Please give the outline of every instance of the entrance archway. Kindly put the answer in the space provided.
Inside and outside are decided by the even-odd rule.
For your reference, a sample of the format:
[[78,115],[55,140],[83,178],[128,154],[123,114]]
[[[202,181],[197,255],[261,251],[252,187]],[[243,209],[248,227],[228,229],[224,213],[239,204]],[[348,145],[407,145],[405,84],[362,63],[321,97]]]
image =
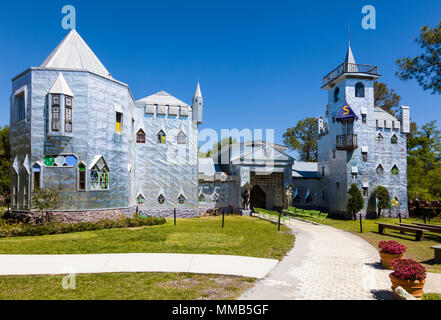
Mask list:
[[251,189],[250,196],[250,206],[253,211],[255,207],[256,208],[266,209],[266,194],[260,186],[256,185]]

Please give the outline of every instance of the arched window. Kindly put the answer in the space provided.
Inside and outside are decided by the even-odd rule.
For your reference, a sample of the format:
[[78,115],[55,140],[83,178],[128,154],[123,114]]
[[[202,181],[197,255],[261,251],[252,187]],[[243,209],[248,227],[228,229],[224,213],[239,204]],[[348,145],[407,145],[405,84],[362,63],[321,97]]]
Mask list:
[[334,94],[334,102],[335,102],[339,101],[340,97],[340,90],[338,86],[336,89],[335,87]]
[[363,83],[359,82],[355,85],[355,97],[364,98],[365,96],[365,87]]
[[137,197],[137,204],[139,204],[139,205],[144,203],[145,201],[145,199],[143,195],[141,194],[140,193]]
[[380,175],[384,174],[384,170],[381,164],[377,167],[376,172],[379,176]]
[[178,134],[177,139],[178,144],[186,144],[186,136],[184,132],[180,131]]
[[382,143],[383,139],[383,135],[382,137],[381,133],[378,133],[377,138],[376,136],[376,141],[378,144]]
[[166,142],[166,135],[164,131],[162,130],[160,130],[158,134],[158,144],[165,144]]
[[180,203],[181,205],[184,204],[185,200],[186,200],[184,196],[181,194],[178,198],[179,205]]
[[216,193],[214,193],[212,197],[213,202],[215,202],[216,203],[219,199],[219,195]]
[[136,142],[141,144],[145,144],[145,132],[141,129],[137,132],[136,137],[137,135],[136,140]]
[[86,190],[86,166],[85,164],[81,162],[78,166],[78,190]]
[[395,198],[392,200],[392,206],[397,207],[399,206],[399,201],[397,197],[393,197]]
[[299,195],[295,196],[297,197],[294,197],[293,201],[296,203],[299,203],[301,200]]
[[399,174],[399,170],[397,166],[395,165],[394,165],[391,170],[391,172],[393,175],[397,175]]
[[109,190],[109,187],[110,173],[109,169],[103,158],[101,157],[93,166],[90,172],[91,191],[92,190]]
[[161,193],[158,198],[158,203],[160,204],[164,204],[165,202],[165,198]]
[[32,184],[33,190],[36,190],[40,189],[41,180],[41,169],[40,165],[36,163],[35,165],[34,163],[32,170],[33,168],[33,186]]
[[201,202],[206,202],[206,198],[205,198],[204,194],[201,193],[198,198],[198,201]]
[[397,144],[398,140],[397,136],[394,134],[391,138],[391,143],[393,144]]

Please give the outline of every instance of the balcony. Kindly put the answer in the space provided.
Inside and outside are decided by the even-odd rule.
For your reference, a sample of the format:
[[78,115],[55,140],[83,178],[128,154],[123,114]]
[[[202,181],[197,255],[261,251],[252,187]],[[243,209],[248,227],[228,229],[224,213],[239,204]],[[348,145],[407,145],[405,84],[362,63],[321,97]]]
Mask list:
[[339,66],[332,71],[323,78],[323,87],[327,86],[330,83],[339,77],[344,74],[365,74],[377,77],[379,76],[378,71],[378,67],[376,66],[360,64],[356,64],[344,62]]
[[345,135],[338,135],[336,138],[336,149],[339,150],[353,150],[358,148],[357,138],[357,134],[347,134]]

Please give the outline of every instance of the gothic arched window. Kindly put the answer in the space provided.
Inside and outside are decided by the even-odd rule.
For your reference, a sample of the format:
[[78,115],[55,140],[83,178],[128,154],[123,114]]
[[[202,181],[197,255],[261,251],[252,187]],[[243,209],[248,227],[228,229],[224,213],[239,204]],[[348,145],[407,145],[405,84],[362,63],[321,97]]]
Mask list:
[[158,134],[158,144],[165,144],[166,142],[166,135],[164,131],[162,130],[160,130]]
[[383,135],[382,137],[381,133],[378,133],[377,138],[376,136],[376,141],[378,144],[382,143],[383,139]]
[[391,138],[391,143],[393,144],[397,144],[398,140],[397,136],[394,134]]
[[143,204],[145,201],[145,199],[143,195],[141,194],[140,193],[137,197],[137,204]]
[[136,137],[136,142],[138,143],[145,144],[145,132],[141,129],[137,132]]
[[397,175],[399,174],[399,170],[397,166],[395,165],[394,165],[391,170],[391,172],[393,175]]
[[365,87],[363,83],[359,82],[355,85],[355,97],[364,98],[365,96]]
[[397,207],[399,206],[399,201],[397,197],[393,197],[395,198],[392,200],[392,206]]
[[178,134],[177,139],[178,144],[186,144],[186,136],[184,132],[180,131]]
[[102,157],[101,157],[93,166],[90,172],[91,191],[92,190],[109,190],[110,171],[107,165]]
[[184,204],[185,200],[186,200],[184,196],[181,194],[178,198],[179,205],[180,203],[181,205]]
[[204,194],[201,193],[198,198],[198,201],[201,202],[206,202],[206,198],[205,198]]
[[335,102],[339,101],[340,97],[340,90],[338,86],[336,89],[335,87],[334,94],[334,102]]
[[165,202],[165,198],[161,193],[158,198],[158,203],[160,204],[164,204]]
[[78,190],[86,190],[86,167],[84,163],[80,163],[78,166]]
[[377,167],[376,172],[378,175],[382,175],[384,172],[384,170],[381,164]]

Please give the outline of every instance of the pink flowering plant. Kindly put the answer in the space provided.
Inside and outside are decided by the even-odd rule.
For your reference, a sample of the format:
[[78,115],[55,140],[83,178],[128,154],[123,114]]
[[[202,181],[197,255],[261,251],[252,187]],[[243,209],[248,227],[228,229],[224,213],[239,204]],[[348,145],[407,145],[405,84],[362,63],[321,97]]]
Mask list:
[[417,262],[411,259],[395,259],[392,263],[394,272],[391,274],[396,277],[403,280],[417,281],[422,281],[426,279],[426,270],[424,266]]
[[407,247],[397,242],[392,240],[393,241],[380,241],[379,243],[379,247],[381,250],[383,252],[391,254],[405,254]]

